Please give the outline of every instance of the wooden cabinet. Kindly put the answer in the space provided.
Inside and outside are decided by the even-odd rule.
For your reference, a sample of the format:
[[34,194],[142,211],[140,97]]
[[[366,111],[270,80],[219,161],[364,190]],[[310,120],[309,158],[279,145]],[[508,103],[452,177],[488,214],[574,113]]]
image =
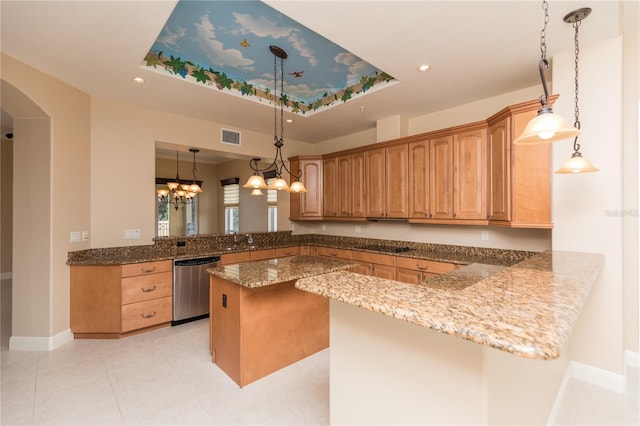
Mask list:
[[221,255],[221,265],[227,265],[248,262],[251,260],[251,253],[247,251],[243,252],[228,253]]
[[398,281],[412,283],[421,283],[435,276],[453,271],[456,267],[455,264],[410,258],[402,257],[398,257],[396,260],[397,271],[396,269],[396,280]]
[[430,207],[431,213],[429,217],[435,219],[453,219],[454,216],[453,209],[453,136],[449,135],[430,140],[429,167],[429,173],[430,177],[429,182]]
[[352,252],[349,250],[333,248],[325,247],[317,247],[317,255],[319,256],[349,260],[353,259],[352,258]]
[[312,246],[301,246],[300,249],[300,255],[315,256],[319,255],[318,254],[318,247]]
[[263,249],[261,250],[254,250],[250,251],[250,257],[251,261],[267,260],[277,258],[276,249]]
[[417,223],[487,224],[487,173],[486,122],[477,122],[432,133],[430,140],[421,140],[409,143],[409,221]]
[[365,219],[364,202],[364,153],[359,153],[336,156],[324,157],[323,162],[323,219],[338,219],[342,220]]
[[408,218],[408,144],[404,143],[364,151],[364,173],[365,205],[365,216],[372,218]]
[[290,193],[290,220],[321,220],[323,215],[323,172],[323,164],[322,157],[318,156],[300,156],[289,158],[290,168],[293,172],[300,170],[302,174],[301,180],[304,184],[307,191],[306,193]]
[[[519,228],[552,228],[551,217],[551,144],[525,145],[514,145],[513,141],[523,130],[530,119],[536,116],[539,105],[536,100],[507,107],[488,119],[489,129],[488,155],[489,159],[489,224]],[[551,101],[555,101],[557,95],[551,97]]]
[[408,185],[409,191],[408,196],[409,218],[425,219],[430,217],[429,194],[430,183],[429,174],[430,173],[429,160],[430,145],[428,139],[419,141],[408,144]]
[[297,246],[293,246],[295,247],[289,247],[277,248],[276,250],[275,257],[278,258],[285,257],[296,256],[301,254],[301,247]]
[[338,157],[323,158],[323,198],[322,202],[323,208],[323,218],[332,218],[338,216],[338,208],[340,193],[338,170]]
[[351,218],[366,218],[365,197],[365,159],[364,152],[359,152],[351,154],[351,192],[350,196],[351,200]]
[[356,266],[353,270],[353,272],[394,280],[396,279],[396,258],[395,256],[359,251],[352,251],[352,259],[356,262]]
[[455,134],[453,138],[453,161],[453,215],[456,220],[474,220],[486,225],[488,219],[487,210],[487,148],[486,125],[482,124],[481,128]]
[[335,183],[337,190],[337,199],[336,208],[338,217],[352,217],[352,196],[355,192],[352,187],[352,160],[350,155],[345,155],[336,158],[336,166],[337,182]]
[[70,269],[70,319],[71,329],[76,338],[118,338],[122,336],[169,325],[172,319],[172,261],[161,261],[121,265],[73,265]]

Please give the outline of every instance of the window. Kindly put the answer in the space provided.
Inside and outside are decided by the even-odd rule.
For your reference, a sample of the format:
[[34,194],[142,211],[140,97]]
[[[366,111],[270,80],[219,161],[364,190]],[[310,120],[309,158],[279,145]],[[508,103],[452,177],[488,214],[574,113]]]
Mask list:
[[[277,232],[277,190],[272,190],[268,189],[267,192],[268,216],[268,232]],[[270,185],[276,178],[270,178],[266,180],[267,185]]]
[[[196,235],[198,232],[198,202],[199,196],[197,196],[188,204],[179,204],[178,209],[172,204],[161,203],[156,196],[156,224],[157,222],[156,236]],[[167,189],[165,182],[161,184],[156,184],[156,189]]]
[[221,182],[223,186],[224,198],[225,233],[239,233],[239,227],[239,178],[222,180]]

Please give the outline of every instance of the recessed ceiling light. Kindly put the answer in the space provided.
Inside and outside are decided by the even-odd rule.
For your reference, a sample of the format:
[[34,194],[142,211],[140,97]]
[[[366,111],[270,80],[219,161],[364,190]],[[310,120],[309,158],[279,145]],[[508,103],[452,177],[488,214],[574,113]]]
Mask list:
[[139,84],[143,84],[145,82],[143,78],[139,77],[135,77],[134,76],[133,81]]
[[423,64],[418,67],[418,70],[421,72],[425,72],[427,71],[432,67],[428,64]]
[[293,123],[293,119],[286,119],[286,122],[289,123]]

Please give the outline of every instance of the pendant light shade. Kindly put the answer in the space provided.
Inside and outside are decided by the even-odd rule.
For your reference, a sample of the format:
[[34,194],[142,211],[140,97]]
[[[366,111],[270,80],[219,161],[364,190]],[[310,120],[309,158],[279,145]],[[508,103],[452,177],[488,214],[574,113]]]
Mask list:
[[263,193],[260,188],[257,188],[253,189],[250,195],[255,196],[259,196],[263,195]]
[[542,108],[538,111],[538,115],[529,122],[521,135],[514,140],[514,144],[518,144],[522,145],[548,143],[562,140],[578,136],[581,131],[577,128],[571,127],[568,123],[562,116],[555,114],[549,104],[549,96],[545,74],[545,70],[549,67],[549,63],[546,57],[546,28],[549,20],[548,7],[548,3],[546,0],[541,4],[544,11],[544,25],[540,37],[540,42],[541,58],[539,62],[539,73],[544,93],[539,99]]
[[275,190],[287,190],[289,189],[289,185],[287,183],[283,178],[279,177],[279,178],[275,179],[271,185],[269,185],[268,189]]
[[303,182],[298,181],[293,181],[289,188],[289,192],[296,193],[301,193],[308,192],[302,183]]
[[[268,189],[268,187],[262,176],[256,172],[251,176],[249,177],[247,181],[243,186],[243,188],[256,189]],[[254,159],[255,162],[259,161],[259,159]]]
[[537,116],[530,120],[523,132],[514,142],[516,144],[534,144],[549,143],[574,137],[580,135],[580,130],[570,126],[566,120],[561,115],[554,113],[551,109],[547,108],[539,111]]
[[572,154],[571,158],[564,163],[562,167],[555,172],[557,174],[571,174],[595,172],[599,171],[588,159],[584,158],[580,152],[577,151]]

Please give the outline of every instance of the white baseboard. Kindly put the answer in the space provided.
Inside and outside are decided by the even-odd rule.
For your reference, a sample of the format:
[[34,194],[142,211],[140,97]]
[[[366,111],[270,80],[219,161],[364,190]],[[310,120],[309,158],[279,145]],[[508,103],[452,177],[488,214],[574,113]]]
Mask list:
[[606,370],[584,364],[575,361],[571,361],[570,368],[572,372],[572,377],[616,392],[623,393],[625,392],[626,383],[625,376],[621,374],[616,374]]
[[8,280],[12,279],[12,272],[4,272],[0,273],[0,280]]
[[51,351],[73,340],[74,336],[70,329],[69,329],[50,337],[33,337],[11,336],[9,340],[9,351]]
[[626,349],[625,354],[625,364],[627,367],[640,368],[640,353],[631,351]]

